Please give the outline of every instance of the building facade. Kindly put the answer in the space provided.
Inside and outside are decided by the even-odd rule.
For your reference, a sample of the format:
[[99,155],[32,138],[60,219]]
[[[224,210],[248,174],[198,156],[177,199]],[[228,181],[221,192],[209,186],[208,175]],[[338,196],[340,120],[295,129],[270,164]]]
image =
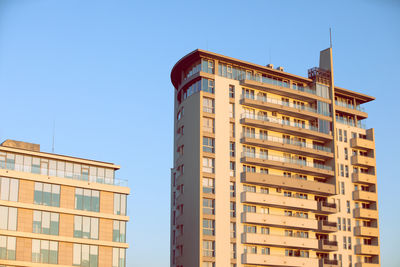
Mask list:
[[56,266],[125,267],[126,251],[128,247],[126,239],[126,224],[129,219],[126,213],[126,199],[130,191],[126,182],[115,178],[115,172],[120,166],[109,163],[55,154],[40,152],[40,145],[10,140],[6,140],[0,147],[0,266]]
[[365,267],[380,266],[378,215],[374,133],[373,129],[366,130],[363,121],[368,116],[362,105],[375,99],[357,92],[335,86],[333,73],[332,52],[329,48],[320,52],[320,66],[308,70],[308,78],[286,73],[282,67],[274,69],[273,65],[262,66],[202,50],[195,50],[178,61],[172,69],[171,78],[175,91],[174,128],[174,165],[171,171],[171,266],[178,267],[320,266],[327,267],[346,266]]

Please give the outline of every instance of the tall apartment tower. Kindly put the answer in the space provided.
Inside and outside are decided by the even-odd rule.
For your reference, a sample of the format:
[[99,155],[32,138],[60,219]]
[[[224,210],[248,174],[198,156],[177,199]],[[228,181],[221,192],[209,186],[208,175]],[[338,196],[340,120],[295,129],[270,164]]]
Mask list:
[[129,219],[126,215],[126,198],[130,191],[124,181],[115,178],[114,172],[120,167],[111,163],[41,152],[39,145],[11,140],[7,140],[0,145],[0,267],[19,266],[49,266],[125,267],[126,250],[128,246],[126,239],[126,224]]
[[346,266],[365,267],[380,266],[377,190],[374,129],[366,129],[362,121],[368,117],[362,106],[375,98],[357,92],[334,86],[332,52],[329,48],[320,52],[320,66],[308,70],[308,78],[286,73],[282,67],[274,68],[272,64],[262,66],[202,50],[195,50],[178,61],[172,69],[171,78],[175,91],[174,128],[174,165],[171,172],[171,267],[195,267],[314,266],[327,267]]

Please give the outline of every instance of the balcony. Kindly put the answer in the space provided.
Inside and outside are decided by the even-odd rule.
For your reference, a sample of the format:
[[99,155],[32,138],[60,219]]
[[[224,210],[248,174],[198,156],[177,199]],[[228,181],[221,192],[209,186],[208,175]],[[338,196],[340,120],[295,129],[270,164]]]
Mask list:
[[357,262],[356,264],[355,262],[355,267],[380,267],[380,264],[378,263],[369,263],[361,262]]
[[374,245],[358,244],[356,245],[355,246],[355,254],[360,255],[379,255],[379,250],[380,252],[379,246]]
[[292,140],[285,139],[278,137],[258,134],[242,133],[241,143],[252,145],[259,146],[267,148],[271,148],[279,151],[293,153],[297,153],[306,156],[322,159],[328,159],[333,158],[333,154],[330,147],[321,146]]
[[336,203],[332,203],[319,201],[318,203],[317,201],[318,206],[317,211],[318,209],[318,213],[331,214],[337,213],[337,208]]
[[354,231],[354,235],[357,236],[363,236],[374,237],[378,237],[379,235],[379,229],[376,227],[357,226],[356,226]]
[[357,173],[353,173],[352,176],[352,182],[354,183],[371,184],[376,184],[377,182],[377,180],[376,175],[369,174],[365,173],[361,173],[359,172]]
[[241,172],[241,181],[246,183],[273,187],[280,188],[302,192],[328,196],[335,194],[335,185],[331,184],[314,181],[306,180],[299,179],[267,174],[246,172]]
[[250,192],[241,192],[241,199],[242,203],[249,203],[258,204],[277,207],[284,208],[289,208],[297,210],[317,210],[317,202],[314,200],[303,199],[292,197],[288,197],[276,195],[267,194]]
[[355,218],[372,219],[378,219],[378,211],[373,209],[360,208],[356,208],[354,211],[354,216]]
[[243,212],[242,215],[242,223],[250,223],[266,225],[295,229],[302,229],[317,230],[318,226],[318,222],[313,219],[309,219],[298,217],[291,216],[277,215],[257,213]]
[[374,149],[375,147],[374,141],[368,139],[358,138],[351,138],[350,141],[350,146],[351,148],[364,149]]
[[328,141],[333,139],[332,135],[330,134],[319,132],[315,126],[308,125],[303,126],[297,123],[292,122],[288,122],[278,118],[270,117],[259,115],[244,113],[241,116],[240,123],[247,125],[268,129],[271,129],[280,132],[296,135],[308,138],[315,139],[323,141]]
[[303,106],[292,104],[294,103],[285,102],[279,99],[272,98],[260,96],[248,95],[241,95],[240,104],[266,110],[273,111],[277,111],[284,114],[291,116],[298,117],[305,119],[310,119],[321,118],[327,120],[332,120],[329,112],[325,113],[319,113],[317,109],[310,106]]
[[338,111],[349,114],[354,115],[355,115],[360,119],[364,119],[368,117],[368,115],[365,111],[364,108],[358,105],[356,106],[340,101],[335,101],[335,109]]
[[319,240],[319,244],[318,248],[319,250],[328,251],[337,251],[338,249],[338,245],[337,241],[323,240]]
[[255,265],[278,266],[318,266],[318,258],[293,257],[273,255],[267,255],[257,254],[243,253],[242,256],[242,263],[245,264]]
[[319,221],[318,222],[318,231],[323,232],[337,232],[337,224],[336,222],[332,222],[325,220],[321,220]]
[[326,177],[330,177],[334,176],[334,172],[330,166],[309,162],[301,160],[269,155],[249,152],[242,152],[241,157],[241,163],[248,163],[261,166],[272,167],[282,170],[289,171],[305,173],[305,174]]
[[335,267],[339,266],[339,264],[338,260],[330,259],[320,259],[319,262],[319,267]]
[[366,191],[356,190],[358,191],[353,191],[353,200],[358,201],[365,201],[376,202],[377,200],[377,196],[376,192],[372,192]]
[[247,244],[254,244],[270,246],[279,247],[287,247],[303,249],[318,249],[318,240],[316,239],[305,238],[285,236],[271,235],[258,234],[250,233],[242,233],[242,243]]
[[364,156],[358,155],[354,155],[352,156],[351,157],[351,164],[354,165],[365,167],[376,167],[375,158]]

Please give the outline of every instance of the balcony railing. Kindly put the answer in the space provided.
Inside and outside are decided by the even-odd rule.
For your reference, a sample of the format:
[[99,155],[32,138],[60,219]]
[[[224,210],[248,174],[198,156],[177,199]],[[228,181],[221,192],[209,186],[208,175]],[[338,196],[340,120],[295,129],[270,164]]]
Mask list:
[[57,177],[70,179],[84,181],[111,185],[124,186],[124,187],[128,186],[128,180],[116,178],[111,178],[99,177],[87,174],[78,174],[71,172],[63,171],[62,173],[65,175],[61,175],[56,169],[46,169],[38,167],[19,164],[12,163],[12,164],[9,163],[5,164],[0,162],[0,169],[4,169],[30,173]]
[[260,95],[254,96],[254,94],[243,94],[245,95],[241,95],[241,99],[247,99],[260,101],[275,104],[289,107],[297,109],[303,110],[314,113],[319,114],[326,116],[331,116],[330,112],[318,112],[318,110],[312,107],[303,105],[299,105],[292,103],[286,102],[278,99],[261,96]]
[[300,128],[314,131],[318,132],[318,128],[314,126],[297,123],[290,121],[283,120],[279,118],[275,118],[262,115],[258,115],[247,113],[242,113],[241,116],[242,119],[246,118],[251,119],[258,120],[266,122],[270,122],[282,125],[285,125]]
[[287,144],[296,146],[301,147],[327,152],[331,152],[331,148],[318,145],[301,142],[290,139],[286,139],[278,137],[270,136],[263,134],[248,133],[244,132],[246,133],[242,133],[242,139],[243,137],[247,138],[251,138],[261,140],[269,141],[282,144]]
[[348,103],[336,100],[335,99],[335,103],[338,107],[339,106],[350,109],[354,109],[360,111],[365,112],[365,108],[359,105],[354,106],[353,104],[348,104]]
[[330,208],[336,208],[336,203],[331,203],[324,201],[322,201],[318,203],[321,203],[322,206]]
[[301,166],[305,166],[320,169],[332,171],[332,167],[321,164],[304,161],[303,160],[287,158],[279,156],[274,156],[266,154],[260,153],[246,152],[242,152],[241,156],[244,157],[254,158],[266,160],[276,161],[280,162],[285,163],[295,164]]
[[338,265],[339,263],[339,261],[334,259],[321,259],[321,260],[324,265]]
[[349,126],[356,127],[364,129],[366,129],[366,125],[360,121],[357,122],[357,126],[354,120],[348,120],[341,117],[336,116],[336,122],[341,123],[339,124],[344,124]]

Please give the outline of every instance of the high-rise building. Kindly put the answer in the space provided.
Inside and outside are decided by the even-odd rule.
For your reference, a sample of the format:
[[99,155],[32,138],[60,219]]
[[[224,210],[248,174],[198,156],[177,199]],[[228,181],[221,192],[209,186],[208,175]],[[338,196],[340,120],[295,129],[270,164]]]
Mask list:
[[130,191],[125,181],[115,178],[115,173],[120,167],[111,163],[41,152],[39,145],[11,140],[7,140],[0,145],[0,267],[13,266],[54,266],[125,267],[126,250],[128,246],[126,239],[126,224],[129,219],[126,213],[126,199]]
[[174,164],[171,174],[171,266],[175,267],[320,266],[324,267],[343,266],[367,267],[380,266],[376,168],[374,134],[373,128],[366,130],[363,121],[368,117],[362,104],[372,101],[373,97],[334,85],[332,51],[330,47],[320,53],[320,66],[308,70],[308,78],[286,73],[282,67],[263,66],[202,50],[195,50],[178,61],[172,69],[171,78],[175,91],[174,128]]

